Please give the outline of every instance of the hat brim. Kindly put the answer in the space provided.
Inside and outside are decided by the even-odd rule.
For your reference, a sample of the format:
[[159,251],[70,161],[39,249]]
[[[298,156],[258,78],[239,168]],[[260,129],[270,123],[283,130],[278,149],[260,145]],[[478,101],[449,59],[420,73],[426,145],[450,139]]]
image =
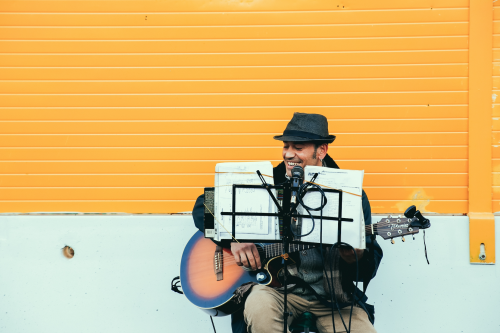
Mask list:
[[332,135],[330,135],[326,138],[318,139],[305,138],[303,137],[293,136],[279,135],[272,137],[276,140],[282,141],[299,142],[306,142],[331,143],[335,140],[336,136]]

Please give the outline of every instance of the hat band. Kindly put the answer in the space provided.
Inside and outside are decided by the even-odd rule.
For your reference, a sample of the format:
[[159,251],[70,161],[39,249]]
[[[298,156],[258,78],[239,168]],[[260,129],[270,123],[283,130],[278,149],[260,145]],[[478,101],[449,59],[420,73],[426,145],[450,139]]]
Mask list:
[[330,138],[318,135],[311,133],[302,131],[292,130],[285,130],[283,133],[284,136],[296,136],[311,139],[327,140]]

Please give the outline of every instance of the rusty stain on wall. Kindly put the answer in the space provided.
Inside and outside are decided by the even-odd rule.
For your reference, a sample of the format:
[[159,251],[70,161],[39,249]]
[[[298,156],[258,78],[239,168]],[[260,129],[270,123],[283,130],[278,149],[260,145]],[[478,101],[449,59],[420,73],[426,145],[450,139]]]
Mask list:
[[404,212],[409,206],[414,205],[418,208],[416,209],[424,213],[432,213],[426,209],[433,198],[425,193],[424,189],[416,189],[411,195],[409,200],[405,200],[397,203],[394,208],[397,208],[399,212]]

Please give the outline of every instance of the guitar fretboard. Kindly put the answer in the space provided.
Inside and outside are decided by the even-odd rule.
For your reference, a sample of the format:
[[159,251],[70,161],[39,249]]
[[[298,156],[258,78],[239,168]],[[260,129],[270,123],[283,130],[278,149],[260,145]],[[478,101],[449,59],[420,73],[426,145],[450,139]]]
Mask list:
[[[270,258],[282,255],[283,253],[283,244],[279,243],[274,244],[266,245],[263,248],[264,253],[266,258]],[[318,246],[306,244],[289,244],[289,251],[290,253],[297,252],[317,247]]]
[[[379,228],[387,228],[392,224],[397,225],[411,222],[411,219],[387,218],[380,222],[365,226],[365,232],[366,236],[379,235]],[[259,248],[259,252],[261,252],[261,256],[265,254],[265,258],[272,258],[283,254],[283,244],[279,243],[274,244],[266,245],[261,248]],[[311,244],[289,244],[289,253],[297,252],[313,248],[319,247],[319,244],[309,245]],[[402,233],[393,235],[392,237],[398,237],[407,234],[406,230]]]

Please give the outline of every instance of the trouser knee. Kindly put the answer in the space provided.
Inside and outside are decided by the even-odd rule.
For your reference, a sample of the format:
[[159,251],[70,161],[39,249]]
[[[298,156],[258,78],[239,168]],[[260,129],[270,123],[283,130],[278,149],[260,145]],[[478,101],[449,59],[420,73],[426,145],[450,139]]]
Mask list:
[[283,306],[276,294],[276,291],[268,287],[262,286],[255,286],[247,299],[245,305],[244,316],[250,332],[264,332],[270,329],[277,322],[282,321],[282,308]]

